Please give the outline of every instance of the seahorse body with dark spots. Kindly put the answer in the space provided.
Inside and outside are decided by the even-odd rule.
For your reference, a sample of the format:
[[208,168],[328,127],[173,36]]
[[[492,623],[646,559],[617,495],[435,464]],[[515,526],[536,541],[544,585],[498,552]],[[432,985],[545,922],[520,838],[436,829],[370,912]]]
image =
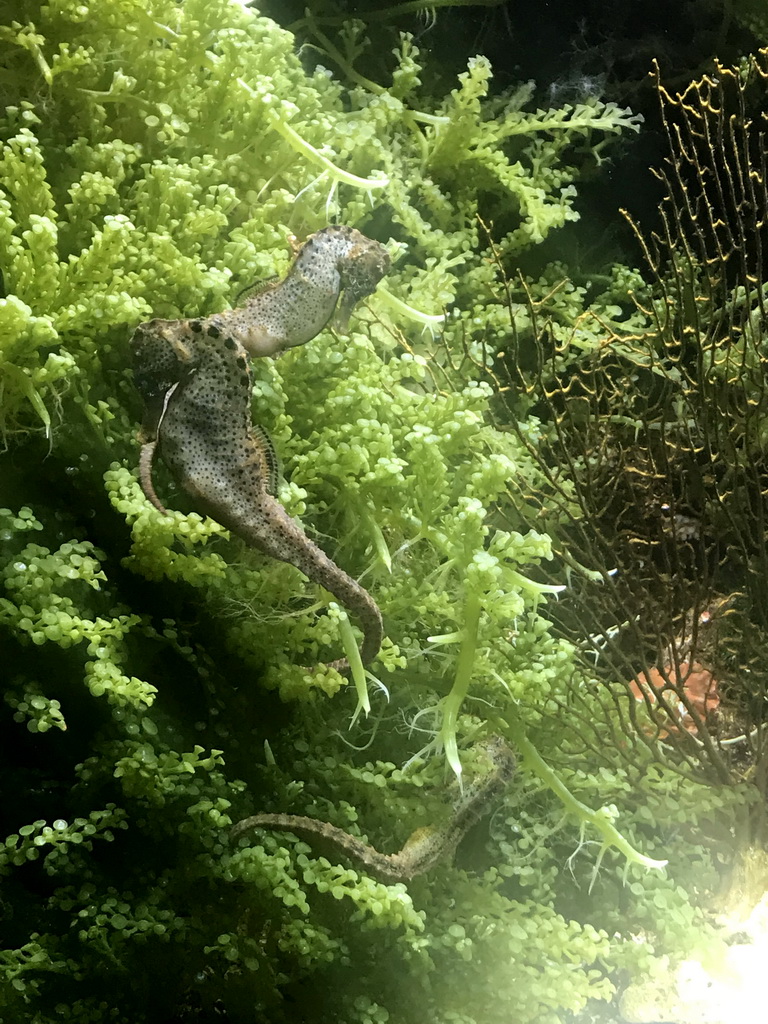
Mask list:
[[452,856],[465,834],[489,809],[495,799],[504,791],[515,770],[515,758],[507,743],[499,736],[491,736],[479,745],[479,750],[490,769],[470,782],[455,802],[448,818],[442,823],[417,829],[408,838],[400,851],[393,854],[385,854],[332,824],[304,816],[278,813],[260,813],[238,822],[231,830],[230,837],[234,842],[256,827],[291,832],[310,842],[322,841],[356,860],[375,877],[385,881],[407,881],[430,870],[441,860]]
[[[195,500],[199,508],[256,549],[299,568],[310,580],[321,585],[358,618],[365,633],[360,652],[363,663],[371,662],[380,648],[383,630],[381,614],[370,594],[314,544],[274,497],[277,461],[266,433],[252,424],[250,356],[273,355],[311,340],[337,312],[344,326],[355,303],[372,292],[389,268],[389,258],[384,247],[352,228],[328,227],[307,238],[284,280],[259,292],[242,307],[199,319],[149,321],[138,326],[131,341],[135,384],[145,404],[141,433],[140,478],[145,495],[161,512],[167,512],[156,495],[150,472],[156,448],[176,480]],[[329,663],[340,671],[349,666],[345,658]]]

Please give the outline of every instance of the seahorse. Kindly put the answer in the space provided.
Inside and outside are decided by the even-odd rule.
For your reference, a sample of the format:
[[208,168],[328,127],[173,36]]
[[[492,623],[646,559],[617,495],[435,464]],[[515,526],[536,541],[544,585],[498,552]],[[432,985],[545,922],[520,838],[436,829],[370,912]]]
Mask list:
[[471,826],[481,818],[512,777],[515,767],[514,755],[504,739],[495,735],[479,744],[480,752],[490,764],[490,770],[468,784],[454,805],[448,819],[441,824],[419,828],[410,835],[399,852],[386,855],[332,824],[305,816],[277,813],[261,813],[242,820],[231,829],[230,837],[234,842],[253,828],[266,828],[291,832],[309,841],[324,840],[360,863],[374,876],[385,881],[406,881],[433,868],[441,859],[452,856],[461,840]]
[[336,312],[335,324],[340,331],[346,330],[351,311],[360,300],[372,293],[389,270],[390,260],[387,250],[379,243],[368,238],[355,229],[342,226],[330,226],[310,236],[298,249],[295,260],[283,281],[268,285],[251,298],[243,307],[210,317],[203,323],[216,322],[218,317],[226,316],[228,333],[235,335],[251,356],[274,355],[285,349],[302,345],[311,340],[327,325]]
[[[135,385],[146,405],[141,430],[140,481],[147,498],[165,514],[153,486],[151,468],[156,448],[178,483],[193,497],[201,509],[250,545],[275,558],[295,565],[311,580],[323,586],[360,620],[365,635],[360,652],[364,664],[372,660],[380,648],[383,631],[381,613],[371,596],[306,536],[275,498],[276,458],[266,433],[252,424],[250,356],[272,355],[310,340],[326,325],[337,309],[344,325],[354,304],[373,291],[390,264],[385,248],[354,229],[331,226],[311,236],[300,249],[285,279],[252,297],[243,307],[200,319],[154,320],[138,325],[131,340]],[[339,670],[349,667],[345,658],[329,663]]]

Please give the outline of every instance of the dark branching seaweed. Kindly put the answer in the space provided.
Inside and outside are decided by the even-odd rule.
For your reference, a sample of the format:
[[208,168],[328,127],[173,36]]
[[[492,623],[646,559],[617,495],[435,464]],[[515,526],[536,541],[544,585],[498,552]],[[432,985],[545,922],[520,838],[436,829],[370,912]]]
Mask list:
[[658,175],[665,188],[659,230],[648,234],[629,219],[647,264],[646,287],[635,291],[623,321],[588,312],[564,325],[551,292],[543,297],[504,272],[502,253],[496,252],[498,270],[511,313],[512,335],[508,352],[491,360],[465,350],[497,391],[497,418],[518,434],[547,478],[549,490],[532,493],[512,479],[508,492],[515,511],[553,536],[558,559],[547,567],[548,581],[568,579],[569,587],[550,613],[558,628],[580,647],[596,681],[590,689],[581,680],[570,692],[568,711],[591,762],[601,763],[607,749],[626,749],[627,761],[642,766],[652,756],[725,784],[749,777],[764,794],[768,777],[766,637],[768,632],[768,171],[766,167],[768,50],[734,68],[720,66],[676,96],[666,91],[656,71],[656,85],[670,152]]

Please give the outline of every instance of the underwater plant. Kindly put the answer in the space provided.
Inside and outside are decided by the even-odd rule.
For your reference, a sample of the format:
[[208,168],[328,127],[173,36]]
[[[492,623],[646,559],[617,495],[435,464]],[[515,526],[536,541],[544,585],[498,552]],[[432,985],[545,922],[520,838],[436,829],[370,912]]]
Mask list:
[[625,298],[608,320],[600,308],[567,322],[559,312],[558,285],[542,303],[529,292],[531,328],[541,338],[536,366],[525,370],[511,352],[496,372],[500,392],[508,372],[537,405],[538,437],[525,443],[543,467],[568,465],[567,478],[548,469],[548,486],[538,494],[516,492],[515,504],[536,504],[559,561],[569,566],[571,584],[554,614],[561,629],[578,643],[603,680],[603,698],[615,701],[620,730],[650,748],[671,744],[686,769],[728,784],[747,777],[764,794],[767,765],[763,722],[766,694],[762,655],[765,608],[765,345],[764,222],[768,207],[763,149],[766,125],[760,97],[768,77],[768,55],[764,50],[735,67],[721,66],[677,95],[667,92],[656,71],[656,83],[670,154],[659,176],[665,187],[660,228],[648,236],[633,223],[647,266],[649,282],[624,270]]
[[[0,1017],[36,1021],[292,1020],[300,1003],[308,1020],[503,1022],[552,1022],[613,995],[616,975],[710,933],[685,880],[714,886],[717,854],[700,836],[713,821],[728,834],[749,811],[750,795],[735,788],[722,793],[647,759],[637,773],[618,737],[593,765],[563,758],[576,720],[561,712],[585,675],[576,642],[551,627],[554,597],[567,597],[565,569],[544,580],[554,547],[533,504],[509,501],[510,479],[530,495],[549,492],[527,393],[511,408],[518,432],[491,422],[494,392],[480,358],[509,344],[509,310],[477,214],[496,219],[495,248],[512,261],[577,216],[579,174],[608,160],[611,142],[640,125],[633,113],[594,97],[580,104],[530,110],[530,84],[489,97],[490,65],[475,57],[448,96],[433,99],[414,39],[402,36],[387,88],[366,79],[355,66],[359,32],[350,24],[347,52],[327,52],[337,74],[303,67],[290,34],[243,5],[225,0],[25,0],[0,6],[4,103],[0,181],[2,463],[0,651],[12,668],[0,723],[5,778]],[[205,318],[237,306],[241,289],[285,274],[291,261],[289,236],[315,233],[333,219],[387,245],[393,269],[340,336],[329,330],[272,360],[253,358],[253,414],[280,454],[287,478],[275,481],[280,504],[372,593],[387,634],[360,687],[333,668],[306,670],[356,638],[343,610],[289,564],[262,559],[157,472],[168,515],[143,494],[138,474],[140,402],[130,371],[129,339],[140,322]],[[415,832],[445,820],[445,791],[482,775],[484,744],[498,733],[514,748],[519,763],[494,805],[470,805],[473,828],[457,837],[458,853],[411,879],[378,880],[336,850],[328,857],[289,832],[270,828],[233,841],[232,825],[251,816],[290,815],[326,823],[367,847],[393,854]],[[464,347],[474,362],[467,373],[453,369]],[[520,302],[514,324],[524,331],[532,313]],[[598,304],[605,319],[615,307],[610,287]],[[613,293],[640,277],[617,272]],[[583,297],[572,291],[569,316],[577,318]],[[607,731],[618,721],[595,700]],[[441,330],[439,349],[423,329]]]

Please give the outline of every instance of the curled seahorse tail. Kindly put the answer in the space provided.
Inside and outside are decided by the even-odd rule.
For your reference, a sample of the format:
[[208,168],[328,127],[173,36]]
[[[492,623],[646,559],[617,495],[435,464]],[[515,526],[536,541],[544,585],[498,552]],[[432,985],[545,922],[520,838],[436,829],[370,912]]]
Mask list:
[[[332,562],[318,546],[312,545],[315,557],[313,566],[309,559],[310,549],[305,546],[302,551],[303,561],[294,558],[290,560],[313,582],[317,583],[330,593],[357,621],[363,632],[363,639],[359,649],[362,665],[367,665],[374,660],[380,649],[383,637],[383,622],[380,610],[370,594],[361,585]],[[349,670],[350,666],[347,657],[323,663],[328,667],[342,673]],[[332,572],[327,571],[332,566]]]
[[[268,495],[262,495],[260,507],[244,509],[243,519],[233,519],[224,507],[211,509],[212,515],[248,543],[274,558],[294,565],[310,580],[326,589],[362,626],[364,637],[360,650],[361,658],[364,664],[370,663],[379,651],[383,636],[383,624],[380,610],[367,590],[332,561],[320,547],[310,540],[277,500]],[[346,658],[328,664],[342,671],[348,667]]]
[[[378,654],[383,637],[383,623],[381,613],[376,603],[366,589],[334,563],[319,547],[305,538],[301,551],[291,560],[309,579],[323,587],[346,609],[356,618],[363,631],[363,640],[359,650],[363,665],[369,664]],[[343,659],[343,667],[348,668],[347,660]]]
[[363,591],[369,599],[362,614],[358,609],[358,615],[360,619],[364,634],[364,639],[360,649],[361,659],[364,665],[370,663],[379,652],[383,638],[383,622],[380,610],[376,604],[365,591]]
[[[366,605],[362,613],[359,605],[356,609],[358,619],[363,629],[364,636],[360,649],[360,655],[363,665],[370,663],[376,656],[380,648],[383,637],[383,620],[378,606],[371,599],[370,606]],[[326,667],[342,673],[350,669],[348,658],[341,658],[323,663]],[[315,666],[303,666],[311,670]],[[367,592],[361,588],[368,598]]]
[[[360,646],[360,655],[362,663],[366,665],[373,661],[380,649],[383,637],[383,622],[380,610],[368,592],[354,580],[328,559],[334,570],[333,576],[329,578],[325,572],[316,575],[308,571],[303,564],[298,567],[313,581],[318,583],[331,593],[356,618],[363,631],[363,640]],[[344,658],[326,664],[342,672],[349,668],[348,660]],[[318,548],[323,559],[327,559],[326,555]]]
[[152,465],[157,442],[153,440],[142,444],[139,459],[139,479],[144,494],[154,507],[164,515],[170,514],[160,501],[155,491],[152,479]]

